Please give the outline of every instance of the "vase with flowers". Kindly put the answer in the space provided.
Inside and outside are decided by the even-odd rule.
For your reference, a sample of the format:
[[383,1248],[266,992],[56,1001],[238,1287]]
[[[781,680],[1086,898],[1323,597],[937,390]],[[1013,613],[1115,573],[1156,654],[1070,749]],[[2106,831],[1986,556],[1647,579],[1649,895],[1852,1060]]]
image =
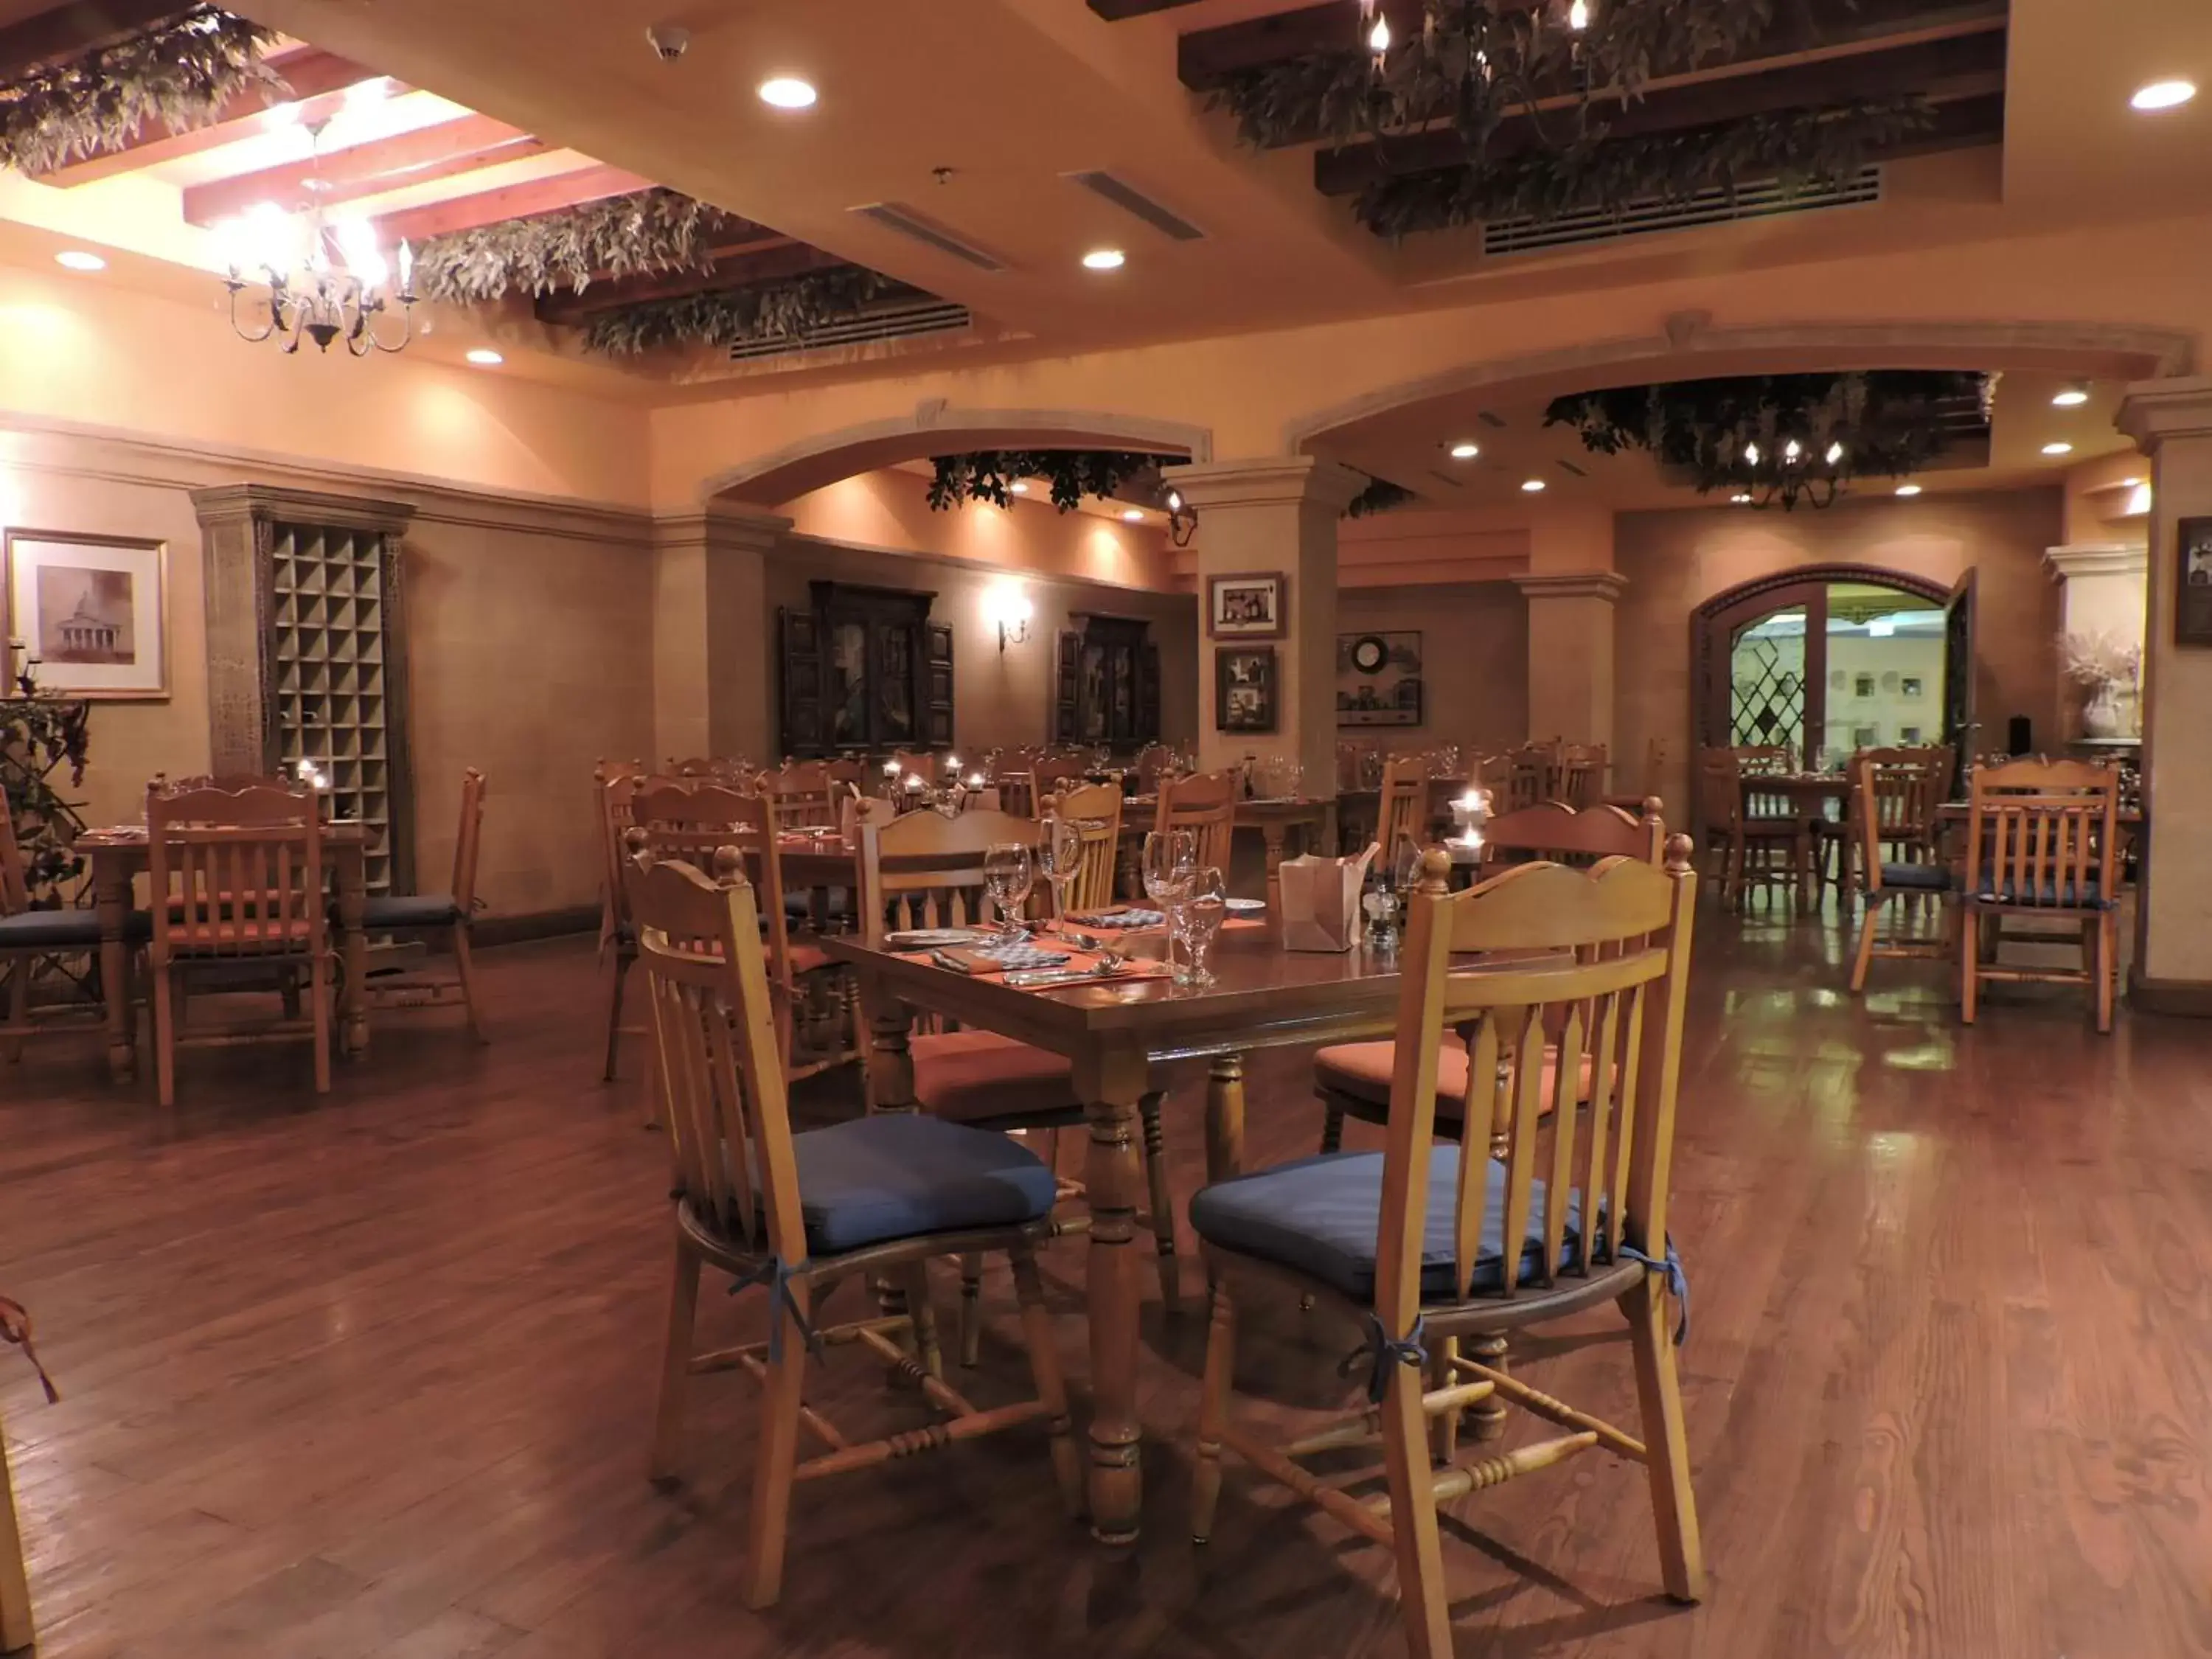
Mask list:
[[2087,739],[2106,740],[2134,737],[2139,732],[2142,646],[2125,643],[2107,630],[2063,634],[2059,641],[2062,664],[2068,678],[2085,690],[2081,712],[2081,734]]

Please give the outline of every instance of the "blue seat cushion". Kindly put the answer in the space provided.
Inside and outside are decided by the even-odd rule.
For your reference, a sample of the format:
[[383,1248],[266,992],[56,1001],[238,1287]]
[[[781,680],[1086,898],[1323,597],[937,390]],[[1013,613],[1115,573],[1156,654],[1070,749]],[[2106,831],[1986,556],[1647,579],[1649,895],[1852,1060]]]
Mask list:
[[399,895],[371,896],[365,900],[363,913],[364,927],[370,928],[428,928],[451,926],[464,919],[460,907],[449,894]]
[[[63,951],[94,950],[100,945],[101,936],[96,913],[89,909],[66,908],[30,910],[0,917],[0,950]],[[143,943],[151,937],[151,916],[143,910],[133,910],[125,921],[125,939],[131,943]]]
[[2078,885],[2070,875],[2062,879],[2053,874],[2039,883],[2008,880],[2000,883],[1985,875],[1975,890],[1974,897],[1980,902],[2026,907],[2075,909],[2105,909],[2116,908],[2116,901],[2103,897],[2100,878],[2093,876]]
[[1911,891],[1942,892],[1949,890],[1952,885],[1949,870],[1943,865],[1885,862],[1881,866],[1881,884],[1883,888]]
[[[1358,1302],[1372,1298],[1382,1198],[1383,1153],[1324,1154],[1217,1183],[1198,1192],[1188,1206],[1192,1224],[1201,1237],[1217,1245],[1299,1271]],[[1489,1160],[1484,1227],[1469,1286],[1454,1287],[1459,1146],[1440,1145],[1431,1147],[1422,1259],[1421,1291],[1424,1302],[1454,1302],[1500,1287],[1502,1275],[1507,1171],[1502,1161]],[[1528,1235],[1520,1243],[1523,1282],[1541,1273],[1545,1183],[1535,1182]],[[1571,1197],[1562,1244],[1561,1267],[1575,1264],[1580,1255],[1580,1194]]]
[[924,1114],[901,1113],[870,1116],[793,1136],[802,1210],[810,1251],[817,1255],[838,1255],[886,1241],[940,1232],[1022,1225],[1048,1215],[1056,1197],[1055,1177],[1036,1155],[1001,1133],[946,1121]]

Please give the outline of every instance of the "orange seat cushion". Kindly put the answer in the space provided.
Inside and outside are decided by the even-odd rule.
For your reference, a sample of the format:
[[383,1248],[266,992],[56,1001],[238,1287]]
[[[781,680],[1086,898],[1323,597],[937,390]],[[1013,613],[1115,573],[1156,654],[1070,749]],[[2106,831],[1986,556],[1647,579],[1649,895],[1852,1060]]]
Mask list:
[[792,973],[795,976],[822,970],[833,965],[832,960],[821,945],[807,939],[793,939],[789,941],[787,955]]
[[[1316,1086],[1322,1091],[1346,1095],[1375,1107],[1387,1109],[1390,1097],[1396,1045],[1389,1040],[1336,1046],[1320,1051],[1315,1060]],[[1461,1120],[1468,1086],[1468,1057],[1464,1045],[1449,1041],[1441,1047],[1438,1056],[1437,1115],[1456,1124]],[[1544,1052],[1541,1098],[1549,1111],[1558,1062],[1558,1048],[1548,1044]],[[1587,1102],[1592,1091],[1595,1058],[1587,1052],[1583,1055],[1577,1099]]]
[[1073,1091],[1071,1060],[992,1032],[973,1030],[915,1036],[910,1045],[916,1099],[924,1109],[938,1116],[975,1126],[1008,1128],[1065,1126],[1082,1122],[1085,1115]]

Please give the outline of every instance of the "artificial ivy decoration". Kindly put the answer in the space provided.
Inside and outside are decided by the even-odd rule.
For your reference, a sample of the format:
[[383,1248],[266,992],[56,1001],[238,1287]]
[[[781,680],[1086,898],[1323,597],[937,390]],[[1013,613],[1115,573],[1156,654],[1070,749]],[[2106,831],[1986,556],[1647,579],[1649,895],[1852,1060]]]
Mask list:
[[261,50],[277,37],[273,31],[206,4],[0,88],[0,164],[33,174],[124,148],[151,121],[179,131],[212,124],[232,98],[257,85],[281,94],[286,90],[280,77],[260,61]]
[[467,303],[498,301],[512,291],[540,296],[561,289],[583,291],[594,278],[708,270],[710,236],[726,216],[702,201],[672,191],[656,188],[556,211],[429,238],[414,251],[417,294],[432,301]]
[[1382,477],[1370,476],[1368,483],[1347,506],[1344,517],[1357,519],[1389,511],[1413,502],[1419,498],[1413,490]]
[[42,693],[28,665],[17,676],[13,696],[0,696],[0,809],[11,812],[33,908],[54,908],[69,901],[63,889],[82,874],[86,861],[71,849],[75,834],[84,827],[74,805],[59,795],[52,779],[64,771],[72,787],[81,786],[88,756],[89,703]]
[[1086,495],[1109,499],[1130,480],[1162,465],[1181,463],[1183,456],[1109,450],[999,450],[950,454],[933,458],[935,474],[927,496],[932,510],[947,511],[970,499],[985,501],[1005,509],[1012,505],[1012,484],[1025,478],[1042,477],[1049,482],[1051,502],[1063,514],[1076,509]]
[[1787,191],[1838,183],[1855,176],[1870,155],[1926,131],[1935,119],[1932,106],[1915,99],[1764,114],[1700,129],[1579,144],[1558,151],[1531,151],[1495,164],[1434,169],[1379,180],[1361,191],[1354,210],[1360,222],[1378,235],[1396,239],[1417,232],[1516,217],[1547,222],[1578,211],[1617,208],[1641,201],[1675,202],[1717,190],[1731,191],[1753,180],[1779,179]]
[[1952,417],[1963,405],[1974,407],[1986,422],[1990,379],[1979,374],[1942,371],[1878,371],[1725,378],[1601,390],[1556,398],[1547,408],[1544,423],[1574,426],[1588,451],[1608,455],[1643,448],[1668,470],[1686,475],[1701,494],[1723,489],[1744,496],[1752,506],[1827,505],[1857,476],[1902,477],[1924,469],[1959,434]]
[[884,300],[913,296],[918,292],[892,278],[863,268],[851,267],[811,273],[781,282],[629,305],[592,314],[586,325],[585,343],[588,349],[611,356],[632,356],[665,347],[685,346],[720,349],[770,340],[795,340],[814,330],[854,319]]

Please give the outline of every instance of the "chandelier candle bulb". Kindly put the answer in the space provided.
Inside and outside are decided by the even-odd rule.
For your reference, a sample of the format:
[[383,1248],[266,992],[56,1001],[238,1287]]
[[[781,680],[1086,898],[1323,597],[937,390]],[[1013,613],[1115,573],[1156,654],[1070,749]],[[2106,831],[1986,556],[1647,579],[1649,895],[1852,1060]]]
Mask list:
[[1378,56],[1386,52],[1391,43],[1391,36],[1387,18],[1378,14],[1369,36],[1369,47]]

